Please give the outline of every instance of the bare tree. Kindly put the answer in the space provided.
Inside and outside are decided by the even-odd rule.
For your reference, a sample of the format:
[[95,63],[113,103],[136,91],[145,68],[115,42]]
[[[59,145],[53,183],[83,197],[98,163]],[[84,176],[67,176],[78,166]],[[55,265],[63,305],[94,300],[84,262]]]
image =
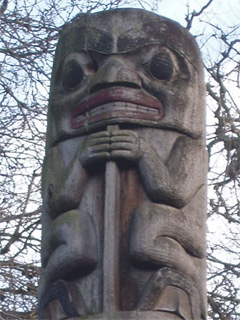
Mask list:
[[[53,55],[61,26],[72,19],[77,13],[114,8],[124,6],[136,6],[158,12],[158,6],[165,1],[140,1],[114,0],[110,1],[44,0],[3,0],[0,6],[0,96],[1,106],[0,129],[2,138],[0,145],[1,162],[0,179],[0,206],[1,210],[0,223],[0,319],[37,319],[37,289],[40,270],[40,219],[41,209],[40,178],[44,151],[48,94]],[[208,294],[210,319],[238,319],[240,292],[239,280],[240,270],[239,202],[240,164],[239,114],[240,90],[240,42],[239,38],[240,26],[230,16],[227,22],[213,19],[216,0],[207,1],[202,7],[186,7],[185,26],[195,35],[203,54],[206,73],[208,116],[207,144],[209,152],[209,225],[208,270],[209,289]],[[235,6],[235,14],[239,16],[240,9]]]
[[219,17],[212,19],[214,11],[212,7],[214,0],[210,0],[207,4],[198,11],[190,12],[186,17],[188,29],[193,23],[202,24],[202,33],[197,36],[203,55],[206,73],[207,103],[207,118],[208,122],[207,135],[207,145],[209,153],[209,225],[208,268],[208,288],[209,318],[225,320],[239,318],[240,306],[240,284],[239,280],[240,274],[240,239],[239,234],[240,220],[239,189],[240,175],[240,111],[239,107],[240,99],[239,73],[240,69],[240,41],[238,36],[240,29],[240,24],[236,18],[240,11],[239,7],[227,8],[231,14],[225,22]]

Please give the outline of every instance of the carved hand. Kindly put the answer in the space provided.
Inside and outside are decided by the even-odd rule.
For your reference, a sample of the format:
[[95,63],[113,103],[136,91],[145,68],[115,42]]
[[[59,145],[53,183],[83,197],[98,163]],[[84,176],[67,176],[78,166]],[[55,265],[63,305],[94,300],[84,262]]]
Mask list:
[[119,131],[115,131],[111,132],[111,139],[110,148],[111,150],[110,155],[112,159],[125,159],[133,161],[137,161],[138,160],[142,157],[143,153],[141,149],[141,145],[139,136],[138,135],[135,131],[127,130],[117,130]]
[[110,133],[107,131],[101,131],[101,132],[91,134],[91,135],[87,136],[87,137],[83,146],[82,150],[80,150],[80,155],[79,159],[81,163],[84,167],[88,167],[90,165],[104,161],[107,161],[110,157]]
[[80,162],[84,167],[88,167],[93,164],[101,162],[105,162],[111,159],[117,160],[118,159],[124,159],[128,160],[135,161],[139,160],[142,156],[142,152],[140,146],[140,140],[137,133],[133,131],[129,130],[118,130],[113,132],[103,131],[91,134],[87,137],[82,150],[80,152]]

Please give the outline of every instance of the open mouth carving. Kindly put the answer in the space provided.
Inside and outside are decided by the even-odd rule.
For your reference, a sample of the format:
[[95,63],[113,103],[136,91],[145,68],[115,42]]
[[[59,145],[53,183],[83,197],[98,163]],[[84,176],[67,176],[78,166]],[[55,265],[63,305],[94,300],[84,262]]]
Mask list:
[[84,125],[87,120],[89,124],[97,122],[116,118],[133,119],[141,119],[159,121],[163,115],[163,107],[160,101],[156,98],[152,96],[146,95],[131,88],[125,88],[116,87],[112,88],[103,89],[84,100],[72,111],[72,128],[76,129]]

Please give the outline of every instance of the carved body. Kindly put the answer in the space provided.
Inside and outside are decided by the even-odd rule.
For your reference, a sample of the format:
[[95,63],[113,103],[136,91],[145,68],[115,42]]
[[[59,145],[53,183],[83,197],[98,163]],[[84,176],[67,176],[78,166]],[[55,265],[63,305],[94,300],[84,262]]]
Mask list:
[[[206,208],[205,189],[206,159],[203,124],[204,110],[202,68],[197,49],[193,40],[180,26],[164,18],[139,10],[126,9],[100,13],[78,19],[64,32],[62,42],[70,41],[71,45],[67,48],[60,44],[54,68],[50,105],[48,143],[43,173],[43,198],[44,202],[42,255],[43,273],[40,286],[40,318],[56,319],[86,316],[90,318],[107,319],[111,316],[117,319],[206,319],[205,290],[205,222]],[[174,28],[188,45],[192,58],[183,55],[183,44],[177,44],[174,39],[167,40]],[[160,35],[153,35],[151,40],[145,35],[156,27],[160,28]],[[127,21],[132,18],[128,33],[124,30],[123,21]],[[103,22],[107,13],[109,18],[108,26],[103,27]],[[73,30],[84,26],[86,30],[79,33]],[[83,75],[79,75],[77,63],[81,66]],[[109,231],[106,223],[110,214]],[[66,34],[71,37],[71,41],[64,38]],[[142,35],[140,31],[145,28],[146,34]],[[107,258],[106,251],[111,255]]]

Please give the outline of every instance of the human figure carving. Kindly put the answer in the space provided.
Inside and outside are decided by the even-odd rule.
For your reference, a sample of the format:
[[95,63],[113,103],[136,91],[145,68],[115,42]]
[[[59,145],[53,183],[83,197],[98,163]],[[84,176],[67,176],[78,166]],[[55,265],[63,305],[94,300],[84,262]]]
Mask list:
[[192,36],[178,24],[166,18],[139,9],[121,9],[86,15],[80,15],[64,28],[57,48],[53,70],[49,107],[46,155],[43,171],[43,218],[42,263],[43,269],[39,291],[41,319],[60,319],[88,317],[92,319],[109,319],[113,314],[116,319],[141,319],[186,320],[206,319],[205,282],[206,154],[204,144],[204,90],[203,69],[199,51]]

